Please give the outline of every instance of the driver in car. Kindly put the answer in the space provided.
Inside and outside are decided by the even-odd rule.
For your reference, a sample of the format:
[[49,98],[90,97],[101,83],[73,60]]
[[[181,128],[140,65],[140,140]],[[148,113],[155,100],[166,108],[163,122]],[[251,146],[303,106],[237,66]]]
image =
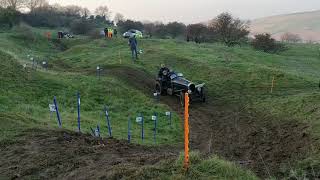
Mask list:
[[161,86],[165,86],[164,85],[166,86],[168,81],[170,81],[169,75],[170,71],[169,67],[168,69],[164,64],[161,64],[161,67],[158,74],[159,79],[161,79],[161,84],[162,82]]
[[164,64],[161,64],[161,67],[158,74],[159,77],[166,76],[169,74],[170,70],[171,69],[167,68]]

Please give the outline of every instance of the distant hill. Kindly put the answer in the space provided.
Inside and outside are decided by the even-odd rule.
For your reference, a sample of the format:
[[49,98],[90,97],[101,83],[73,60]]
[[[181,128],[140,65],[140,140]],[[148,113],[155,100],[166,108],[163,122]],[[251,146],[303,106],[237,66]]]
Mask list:
[[292,33],[297,34],[305,41],[320,41],[320,10],[317,11],[305,12],[290,14],[274,16],[257,19],[251,22],[251,29],[252,35],[259,33],[267,32],[272,34],[275,39],[280,40],[281,34],[288,32]]

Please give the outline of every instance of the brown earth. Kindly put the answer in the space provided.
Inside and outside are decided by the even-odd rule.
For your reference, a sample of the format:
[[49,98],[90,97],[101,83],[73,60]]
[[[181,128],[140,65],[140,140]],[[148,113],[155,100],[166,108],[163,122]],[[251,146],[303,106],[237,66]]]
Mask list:
[[178,153],[173,151],[176,148],[162,147],[153,147],[153,148],[132,144],[128,144],[127,142],[114,139],[98,139],[91,136],[72,132],[67,132],[51,130],[29,130],[22,133],[13,144],[0,146],[0,179],[91,179],[120,179],[124,177],[129,178],[140,173],[142,166],[151,166],[157,164],[160,160],[176,159]]
[[[190,146],[191,150],[199,150],[205,154],[210,154],[215,153],[227,159],[241,164],[257,173],[261,177],[270,177],[270,175],[279,177],[283,176],[282,166],[288,167],[288,163],[292,163],[303,158],[309,153],[310,147],[313,141],[309,133],[309,126],[293,120],[290,121],[276,118],[269,115],[256,112],[251,109],[246,109],[239,105],[228,105],[215,103],[209,96],[209,100],[206,104],[198,103],[192,104],[190,108]],[[134,87],[152,96],[155,82],[151,75],[141,70],[121,66],[108,67],[108,74],[115,76],[130,84]],[[165,96],[160,101],[168,105],[183,117],[183,109],[179,103],[179,99],[175,97]]]

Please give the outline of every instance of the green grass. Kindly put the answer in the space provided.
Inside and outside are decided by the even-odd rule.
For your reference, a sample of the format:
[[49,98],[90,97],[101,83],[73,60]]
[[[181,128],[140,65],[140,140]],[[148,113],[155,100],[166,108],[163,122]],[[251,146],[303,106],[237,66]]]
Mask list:
[[231,179],[248,180],[254,180],[258,179],[252,172],[243,170],[234,164],[221,159],[216,156],[214,156],[207,158],[202,158],[199,152],[190,152],[190,165],[187,171],[183,168],[183,162],[184,156],[182,153],[179,157],[175,162],[169,161],[164,161],[158,165],[150,166],[135,171],[131,178],[150,179],[156,177],[159,179],[177,179],[181,180],[188,179],[212,179],[227,180]]
[[[48,104],[53,104],[53,97],[56,96],[62,119],[63,127],[68,129],[77,130],[77,116],[76,93],[79,91],[81,95],[81,123],[83,132],[90,132],[90,127],[95,128],[99,123],[103,136],[107,135],[106,119],[103,110],[105,105],[108,107],[110,115],[112,129],[114,137],[121,139],[127,138],[128,117],[131,117],[132,125],[132,134],[133,142],[142,143],[140,139],[140,126],[135,122],[135,118],[140,113],[144,114],[145,122],[145,144],[153,144],[153,130],[154,124],[151,118],[154,112],[159,113],[157,144],[175,144],[180,142],[182,137],[181,124],[177,115],[173,114],[173,124],[170,128],[168,119],[165,115],[165,111],[170,111],[169,107],[156,103],[147,96],[112,77],[104,77],[99,80],[94,76],[90,76],[74,73],[63,73],[39,71],[34,71],[29,68],[25,71],[14,57],[0,50],[1,60],[1,71],[0,75],[1,80],[0,113],[16,113],[36,121],[36,123],[30,123],[31,126],[43,125],[38,127],[57,127],[57,123],[55,114],[50,118]],[[4,125],[0,127],[3,129],[11,129],[5,125],[17,120],[8,118],[4,118]],[[2,139],[8,136],[1,136]]]

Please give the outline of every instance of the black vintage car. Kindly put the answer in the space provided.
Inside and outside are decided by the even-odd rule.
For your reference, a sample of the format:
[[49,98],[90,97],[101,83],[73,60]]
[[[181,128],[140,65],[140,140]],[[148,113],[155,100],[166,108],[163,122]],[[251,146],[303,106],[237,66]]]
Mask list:
[[158,94],[165,95],[175,95],[179,97],[182,104],[184,101],[184,95],[187,91],[189,93],[190,101],[191,102],[197,100],[204,102],[206,101],[206,97],[204,89],[204,82],[203,84],[199,84],[197,85],[188,80],[183,77],[183,74],[174,72],[175,71],[170,71],[170,69],[166,67],[162,67],[159,71],[155,89]]

